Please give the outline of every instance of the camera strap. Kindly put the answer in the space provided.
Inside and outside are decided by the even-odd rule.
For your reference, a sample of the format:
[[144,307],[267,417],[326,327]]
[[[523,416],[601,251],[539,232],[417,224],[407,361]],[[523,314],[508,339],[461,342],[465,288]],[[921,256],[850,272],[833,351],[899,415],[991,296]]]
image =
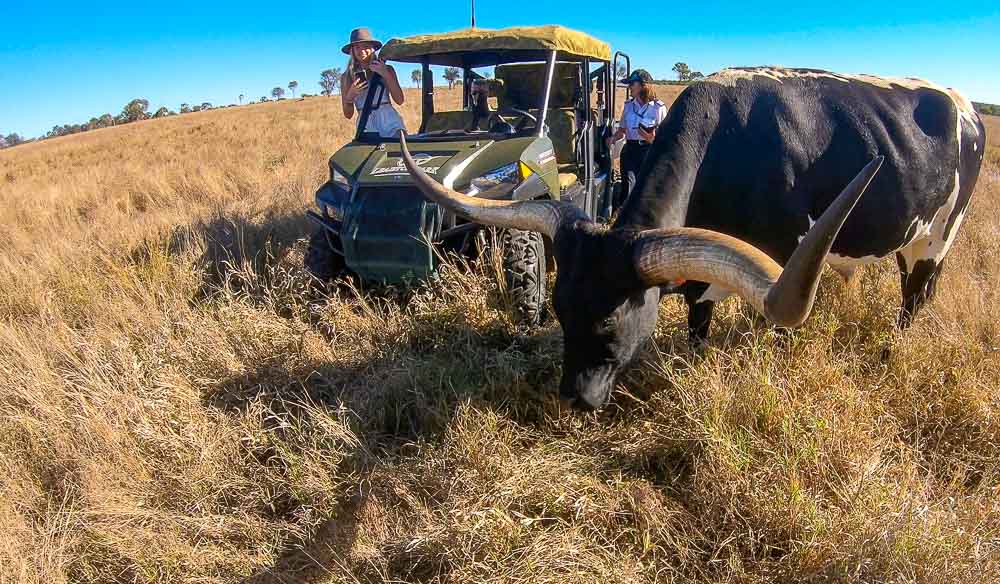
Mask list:
[[377,87],[379,95],[379,105],[381,105],[381,101],[385,94],[385,90],[381,76],[373,73],[367,92],[360,119],[358,124],[359,132],[366,132],[368,120],[372,111],[378,107],[372,107]]

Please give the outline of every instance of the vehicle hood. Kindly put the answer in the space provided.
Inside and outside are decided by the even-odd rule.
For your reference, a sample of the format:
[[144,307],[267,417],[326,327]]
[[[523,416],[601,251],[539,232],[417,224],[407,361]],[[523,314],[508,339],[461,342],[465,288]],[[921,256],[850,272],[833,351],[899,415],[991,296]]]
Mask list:
[[[467,168],[478,158],[487,152],[494,143],[488,140],[471,142],[431,143],[410,142],[409,148],[415,162],[430,176],[451,189],[469,181],[471,177],[461,180]],[[387,143],[376,149],[368,158],[356,178],[362,186],[408,183],[411,179],[401,157],[399,144]]]
[[[525,152],[537,139],[533,137],[519,137],[500,140],[483,139],[427,142],[411,139],[408,144],[415,161],[427,174],[447,187],[461,190],[467,187],[472,179],[502,166],[521,160]],[[377,145],[353,143],[343,147],[331,159],[330,166],[363,186],[380,186],[413,184],[402,160],[399,143],[385,143]],[[533,167],[537,164],[533,159],[526,162]]]

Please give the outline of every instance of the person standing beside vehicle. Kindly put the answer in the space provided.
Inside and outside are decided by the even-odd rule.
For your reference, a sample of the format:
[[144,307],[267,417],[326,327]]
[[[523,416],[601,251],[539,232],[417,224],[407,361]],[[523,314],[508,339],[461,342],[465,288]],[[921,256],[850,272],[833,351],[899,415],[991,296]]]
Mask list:
[[652,77],[648,72],[642,69],[635,69],[628,78],[621,80],[622,85],[627,85],[630,97],[625,103],[619,127],[615,134],[609,139],[610,144],[625,137],[626,143],[621,153],[620,166],[622,177],[622,184],[615,201],[615,208],[619,207],[627,197],[635,183],[639,170],[649,148],[655,137],[657,127],[666,118],[667,109],[664,103],[657,98],[651,85]]
[[394,69],[376,56],[376,51],[382,47],[382,43],[374,38],[367,28],[362,27],[352,30],[349,41],[341,50],[350,56],[346,70],[341,79],[341,96],[344,115],[347,119],[351,119],[357,110],[360,124],[364,106],[369,97],[369,92],[374,92],[371,104],[371,110],[363,132],[373,132],[384,138],[395,137],[400,130],[406,132],[403,120],[392,104],[403,105],[405,98]]

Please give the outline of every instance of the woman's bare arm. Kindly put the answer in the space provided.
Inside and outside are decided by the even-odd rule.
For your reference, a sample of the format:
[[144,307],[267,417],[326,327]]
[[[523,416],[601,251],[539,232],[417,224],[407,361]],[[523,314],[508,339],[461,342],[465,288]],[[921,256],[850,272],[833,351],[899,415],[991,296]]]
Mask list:
[[342,76],[340,81],[342,108],[345,118],[350,119],[353,117],[355,109],[354,107],[353,98],[350,94],[350,89],[353,85],[355,80],[345,72]]
[[382,77],[385,87],[388,91],[393,101],[398,105],[403,105],[405,97],[393,67],[380,60],[373,60],[371,64],[371,69]]

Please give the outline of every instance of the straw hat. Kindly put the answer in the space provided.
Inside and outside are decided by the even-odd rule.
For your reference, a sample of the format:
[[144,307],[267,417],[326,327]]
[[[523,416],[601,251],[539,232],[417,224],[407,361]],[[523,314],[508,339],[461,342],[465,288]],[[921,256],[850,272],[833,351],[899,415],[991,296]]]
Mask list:
[[350,37],[350,42],[342,47],[342,53],[349,54],[353,45],[366,43],[374,45],[375,50],[381,49],[383,43],[375,39],[368,28],[364,27],[360,27],[352,30]]

